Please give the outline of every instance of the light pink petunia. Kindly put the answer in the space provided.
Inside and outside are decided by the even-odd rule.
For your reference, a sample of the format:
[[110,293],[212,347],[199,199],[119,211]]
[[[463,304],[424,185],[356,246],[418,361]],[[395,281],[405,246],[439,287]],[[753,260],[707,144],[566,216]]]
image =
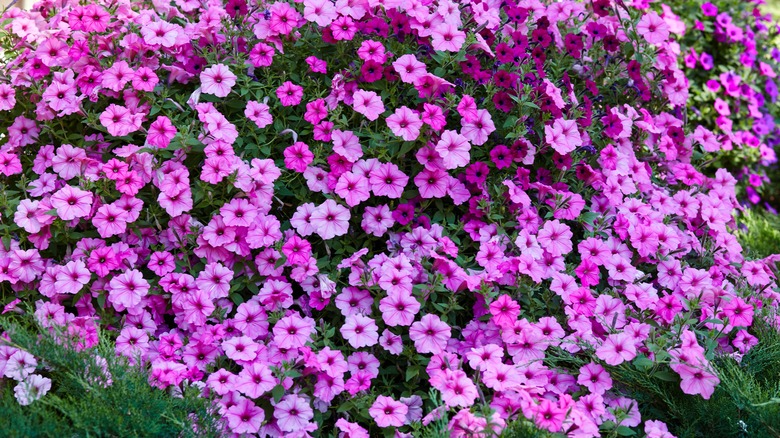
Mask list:
[[416,322],[410,327],[409,334],[410,339],[414,341],[416,349],[420,353],[430,353],[437,354],[443,352],[451,336],[451,330],[449,326],[440,319],[438,315],[432,314],[426,314],[420,321]]
[[331,239],[337,236],[341,236],[347,233],[349,226],[350,213],[348,209],[340,205],[330,198],[322,204],[315,208],[311,214],[310,221],[312,226],[317,234],[325,240]]
[[351,208],[370,198],[370,191],[369,180],[365,176],[351,172],[346,172],[340,176],[335,187],[334,192],[345,200],[345,201]]
[[388,326],[410,326],[414,320],[415,315],[420,311],[420,304],[414,296],[407,292],[397,292],[395,293],[389,293],[387,297],[381,299],[379,307],[384,321]]
[[109,300],[113,303],[129,308],[133,308],[140,304],[143,298],[147,295],[150,288],[149,284],[143,277],[140,271],[133,269],[128,269],[123,273],[116,276],[109,282]]
[[451,23],[444,22],[435,27],[432,31],[432,38],[431,43],[435,51],[443,51],[458,52],[462,46],[466,39],[466,33],[461,30],[455,25]]
[[575,121],[573,120],[566,120],[561,118],[555,120],[552,125],[545,125],[545,139],[547,143],[552,146],[554,150],[560,154],[568,154],[583,144],[582,140]]
[[83,190],[69,185],[65,185],[51,196],[50,200],[52,208],[56,209],[58,216],[64,220],[71,220],[88,216],[91,209],[93,198],[92,192]]
[[313,417],[313,411],[308,400],[301,396],[294,394],[287,394],[274,406],[274,417],[276,418],[278,427],[284,432],[292,432],[304,430],[309,422]]
[[383,163],[371,171],[369,181],[371,185],[371,189],[374,194],[378,196],[386,196],[392,199],[396,199],[401,197],[404,189],[410,178],[393,163]]
[[242,397],[236,404],[229,407],[224,414],[231,431],[236,434],[254,434],[259,431],[265,418],[264,410],[258,407],[250,400]]
[[353,95],[353,107],[355,111],[363,115],[368,119],[372,121],[376,120],[385,110],[381,97],[372,91],[358,90]]
[[607,364],[615,366],[627,361],[633,360],[636,355],[636,347],[632,338],[626,333],[617,333],[608,335],[606,339],[596,351],[596,356]]
[[690,395],[701,395],[705,400],[709,399],[714,392],[715,387],[720,383],[719,378],[714,374],[706,370],[692,367],[685,365],[680,365],[675,369],[681,378],[680,386],[683,392]]
[[392,64],[395,71],[399,74],[402,81],[406,83],[416,84],[427,72],[425,64],[421,62],[412,54],[405,54],[400,57]]
[[311,335],[314,331],[314,320],[310,318],[301,318],[298,314],[293,314],[284,317],[279,320],[273,328],[274,340],[280,348],[290,349],[291,348],[302,348],[307,342],[311,340]]
[[318,26],[323,27],[329,26],[338,16],[338,11],[330,0],[304,0],[304,10],[303,17],[308,21],[316,23]]
[[128,217],[128,213],[121,208],[112,204],[105,204],[99,208],[92,219],[92,223],[96,228],[99,234],[102,238],[106,238],[124,233],[126,229]]
[[226,97],[230,92],[232,87],[235,85],[237,77],[230,71],[228,67],[222,64],[215,64],[204,70],[200,73],[201,88],[203,93],[211,94],[217,97]]
[[378,329],[374,320],[366,316],[359,314],[347,316],[345,324],[341,326],[340,331],[343,337],[353,348],[370,347],[374,345],[378,342]]
[[376,422],[378,426],[382,428],[389,427],[400,427],[405,424],[408,407],[407,405],[390,397],[379,395],[369,409],[369,413]]
[[487,140],[489,135],[495,131],[495,127],[490,114],[486,109],[478,109],[476,112],[476,117],[474,120],[468,121],[464,119],[462,122],[461,134],[475,145],[483,145]]
[[467,165],[471,159],[469,153],[471,146],[468,140],[463,136],[452,130],[445,130],[442,134],[440,139],[435,148],[436,152],[439,154],[446,169],[455,169]]
[[333,151],[342,156],[353,163],[360,159],[363,155],[363,151],[358,138],[352,131],[343,131],[336,129],[332,132]]
[[423,123],[416,112],[405,106],[403,106],[395,110],[395,113],[385,119],[388,126],[395,135],[401,137],[406,141],[412,141],[416,140],[420,133],[420,128],[422,127]]
[[90,281],[91,275],[84,262],[80,260],[76,260],[67,263],[66,265],[60,267],[57,272],[54,285],[58,293],[63,293],[76,294]]
[[557,220],[547,221],[539,232],[536,238],[541,247],[545,249],[550,254],[554,256],[567,255],[572,249],[572,244],[571,239],[573,235],[568,225],[566,225]]
[[267,104],[254,101],[248,101],[244,114],[247,118],[251,120],[261,129],[273,123],[273,118],[270,113],[270,109]]
[[670,33],[669,25],[655,12],[650,12],[642,16],[642,17],[637,25],[637,33],[645,38],[648,43],[658,45],[666,41]]

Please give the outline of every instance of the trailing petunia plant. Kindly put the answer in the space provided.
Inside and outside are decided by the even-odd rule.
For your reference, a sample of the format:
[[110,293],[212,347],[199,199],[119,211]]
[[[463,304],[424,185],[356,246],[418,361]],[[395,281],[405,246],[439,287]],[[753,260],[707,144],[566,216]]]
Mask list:
[[[69,334],[60,341],[84,350],[95,346],[97,328],[113,333],[116,355],[149,371],[150,386],[179,393],[195,387],[214,403],[226,435],[293,436],[416,436],[441,429],[455,436],[496,436],[511,422],[578,437],[642,433],[654,437],[671,437],[668,426],[649,415],[611,376],[635,370],[690,397],[710,398],[720,380],[711,362],[721,355],[739,359],[755,345],[754,320],[777,328],[776,256],[747,262],[734,235],[737,179],[724,169],[705,175],[702,157],[720,141],[715,132],[684,117],[690,86],[669,25],[660,15],[607,0],[589,2],[373,0],[304,0],[300,2],[126,1],[38,2],[30,11],[6,10],[0,39],[8,61],[0,68],[0,289],[8,311],[32,305],[39,324]],[[18,380],[18,357],[0,360],[5,375]]]
[[[780,205],[777,189],[778,171],[777,147],[780,142],[780,135],[776,123],[780,115],[778,108],[777,66],[780,61],[780,50],[777,46],[778,28],[769,14],[762,14],[758,8],[764,1],[737,2],[729,0],[716,1],[666,2],[653,8],[661,15],[678,42],[680,55],[690,86],[690,99],[686,114],[688,120],[713,130],[716,140],[705,145],[702,151],[711,173],[719,168],[728,167],[739,180],[738,196],[753,205],[760,203],[774,213]],[[647,2],[639,2],[635,7],[642,9],[650,7]]]

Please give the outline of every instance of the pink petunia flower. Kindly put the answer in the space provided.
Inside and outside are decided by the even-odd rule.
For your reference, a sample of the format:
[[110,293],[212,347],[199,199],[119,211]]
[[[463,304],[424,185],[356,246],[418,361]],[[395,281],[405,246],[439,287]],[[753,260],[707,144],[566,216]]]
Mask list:
[[451,330],[449,326],[440,319],[438,315],[432,314],[425,314],[421,320],[412,324],[409,330],[409,337],[415,344],[416,349],[420,353],[430,353],[437,354],[443,352],[451,336]]
[[338,16],[338,11],[330,0],[303,0],[304,10],[303,17],[308,21],[316,23],[319,26],[324,28],[330,25]]
[[215,64],[204,70],[200,73],[201,88],[203,93],[211,94],[217,97],[227,97],[233,86],[235,85],[237,77],[230,71],[228,67],[222,64]]
[[228,408],[224,415],[232,432],[239,434],[253,434],[259,431],[263,423],[265,416],[263,409],[259,408],[250,400],[242,397],[236,404]]
[[310,318],[301,318],[298,314],[293,314],[284,317],[279,320],[273,328],[274,340],[280,348],[290,349],[291,348],[301,348],[311,339],[311,335],[314,331],[314,321]]
[[283,153],[285,166],[289,169],[297,172],[302,173],[306,170],[308,165],[312,163],[314,159],[314,154],[309,149],[308,144],[301,142],[297,142],[286,148]]
[[432,31],[432,38],[431,43],[434,49],[438,51],[443,51],[458,52],[462,46],[466,39],[466,33],[461,30],[454,24],[445,22],[438,25]]
[[369,409],[369,413],[376,422],[378,426],[382,428],[389,427],[400,427],[405,424],[408,408],[406,404],[386,396],[379,395]]
[[344,199],[351,208],[370,198],[370,191],[369,180],[365,176],[351,172],[346,172],[339,177],[339,178],[334,189],[334,192]]
[[381,97],[372,91],[358,90],[353,94],[353,107],[355,111],[363,115],[368,119],[372,121],[376,120],[385,110]]
[[134,269],[130,269],[116,276],[109,282],[109,300],[113,303],[129,308],[133,308],[140,304],[143,298],[147,295],[150,288],[149,284],[143,277],[140,271]]
[[423,124],[417,113],[405,106],[403,106],[395,110],[394,114],[386,118],[386,122],[388,126],[395,135],[400,137],[407,141],[412,141],[416,140],[420,133],[420,129]]
[[280,429],[285,432],[292,432],[304,430],[313,417],[313,411],[308,400],[301,396],[294,394],[290,394],[283,397],[274,407],[274,416]]
[[596,356],[600,359],[604,360],[607,364],[614,366],[633,359],[636,357],[636,347],[632,338],[626,333],[609,334],[606,339],[599,348],[596,349]]
[[316,233],[325,240],[331,239],[337,236],[341,236],[347,233],[349,226],[350,213],[348,209],[338,204],[333,199],[328,199],[322,204],[316,207],[311,214],[310,221],[313,228]]
[[560,118],[554,121],[552,125],[545,125],[545,139],[547,143],[552,146],[554,150],[560,154],[567,154],[575,150],[577,147],[582,146],[583,142],[574,120],[567,120]]
[[49,378],[41,376],[37,374],[32,374],[17,384],[14,390],[14,395],[18,402],[22,406],[26,406],[43,397],[51,388],[52,381]]
[[52,195],[50,199],[51,206],[57,210],[57,215],[64,220],[72,220],[78,218],[85,217],[89,215],[91,209],[93,198],[92,192],[82,190],[76,187],[66,185]]
[[297,105],[301,102],[303,95],[303,87],[295,84],[289,81],[285,81],[281,86],[276,89],[276,94],[280,101],[283,106],[293,106]]
[[467,165],[470,160],[470,156],[469,151],[471,146],[468,140],[463,136],[452,130],[445,130],[442,134],[440,139],[436,145],[435,149],[441,158],[446,169],[455,169]]
[[378,329],[374,320],[366,316],[357,314],[346,317],[346,323],[340,327],[340,332],[344,338],[353,348],[370,347],[376,344],[378,340]]
[[378,196],[386,196],[392,199],[396,199],[401,197],[404,189],[408,182],[409,177],[405,174],[393,163],[383,163],[375,169],[370,172],[370,179],[371,189],[374,194]]
[[171,141],[177,135],[177,129],[166,116],[159,116],[150,126],[148,133],[147,140],[149,145],[159,148],[167,148]]
[[363,156],[363,151],[358,138],[352,131],[342,131],[337,129],[332,131],[333,151],[342,156],[353,163],[355,162]]
[[670,33],[669,25],[655,12],[650,12],[642,16],[642,17],[637,25],[637,32],[641,37],[642,35],[649,44],[658,45],[666,41]]

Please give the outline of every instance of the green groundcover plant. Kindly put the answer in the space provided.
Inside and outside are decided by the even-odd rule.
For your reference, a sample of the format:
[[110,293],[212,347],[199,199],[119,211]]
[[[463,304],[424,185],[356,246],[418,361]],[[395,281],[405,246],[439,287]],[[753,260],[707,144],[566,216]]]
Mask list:
[[[114,344],[103,335],[95,347],[79,351],[69,348],[58,341],[57,336],[41,331],[32,318],[15,315],[4,318],[2,325],[6,335],[6,343],[31,353],[38,361],[40,377],[36,383],[40,391],[48,394],[36,402],[19,400],[19,390],[6,379],[0,385],[0,415],[3,419],[2,435],[6,437],[133,436],[217,436],[219,430],[207,399],[200,398],[198,390],[190,389],[185,392],[164,392],[149,386],[147,373],[142,369],[128,366],[125,360],[113,354]],[[38,396],[30,393],[31,398]]]
[[[8,10],[2,17],[0,40],[7,61],[0,69],[0,283],[4,317],[22,312],[71,357],[115,357],[148,374],[150,403],[166,394],[185,394],[181,405],[158,405],[172,414],[159,428],[174,427],[188,410],[186,433],[207,434],[210,413],[225,436],[495,436],[504,433],[670,437],[678,417],[653,409],[660,402],[637,391],[632,376],[656,383],[675,399],[710,400],[728,376],[717,364],[742,361],[756,347],[761,329],[778,329],[777,255],[748,259],[735,235],[738,181],[727,169],[705,170],[706,162],[723,147],[726,136],[686,117],[690,83],[676,36],[680,21],[637,4],[607,1],[302,0],[293,1],[40,1],[30,11]],[[74,380],[47,371],[46,352],[13,341],[16,333],[7,327],[9,341],[0,345],[0,371],[22,409],[49,409],[73,391]],[[736,86],[742,103],[760,111],[762,99],[727,74],[721,87]],[[776,62],[764,51],[755,53],[764,77],[774,75]],[[732,140],[762,147],[762,139],[740,127]],[[190,404],[194,392],[208,404],[207,413]],[[81,427],[78,408],[62,424]]]

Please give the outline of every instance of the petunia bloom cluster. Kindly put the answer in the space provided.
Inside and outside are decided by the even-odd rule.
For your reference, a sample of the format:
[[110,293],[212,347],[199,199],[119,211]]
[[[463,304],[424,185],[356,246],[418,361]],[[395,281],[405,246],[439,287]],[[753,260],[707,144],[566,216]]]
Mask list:
[[[722,141],[710,128],[690,123],[683,112],[690,91],[671,12],[662,16],[636,1],[629,9],[621,2],[437,0],[172,1],[115,0],[92,4],[40,2],[29,11],[6,11],[9,62],[0,69],[0,170],[4,238],[0,253],[0,283],[17,299],[34,305],[40,326],[66,328],[62,342],[82,350],[96,346],[98,327],[111,332],[117,356],[149,371],[149,384],[164,391],[195,387],[213,402],[227,435],[308,436],[339,431],[340,436],[414,436],[432,424],[443,423],[453,436],[494,436],[518,418],[532,421],[539,428],[576,437],[593,437],[634,428],[659,437],[672,435],[618,384],[619,371],[636,370],[674,382],[673,390],[709,399],[720,381],[711,361],[720,354],[739,358],[755,346],[754,321],[779,328],[776,257],[748,261],[733,234],[737,179],[724,169],[705,174],[701,157]],[[58,383],[22,377],[18,358],[4,369],[24,383],[17,396],[24,405]]]

